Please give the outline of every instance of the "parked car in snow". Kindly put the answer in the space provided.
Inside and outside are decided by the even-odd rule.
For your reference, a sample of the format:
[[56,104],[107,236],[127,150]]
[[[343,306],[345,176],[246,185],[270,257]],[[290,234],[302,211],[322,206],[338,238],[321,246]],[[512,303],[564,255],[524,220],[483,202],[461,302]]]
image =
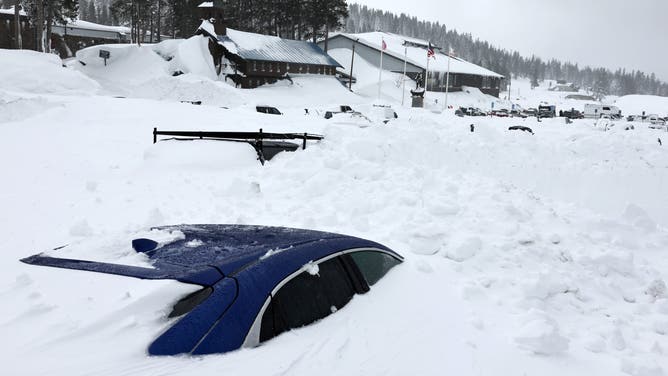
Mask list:
[[511,117],[527,118],[528,116],[524,111],[516,110],[511,110],[509,113]]
[[551,118],[556,117],[556,106],[552,105],[540,105],[538,109],[537,117],[541,118]]
[[287,331],[313,323],[341,309],[357,294],[365,294],[391,269],[403,261],[401,256],[385,246],[368,240],[337,234],[306,230],[275,227],[232,225],[181,225],[156,228],[156,231],[183,234],[163,245],[154,239],[142,238],[132,240],[133,249],[150,259],[153,268],[60,258],[39,254],[21,260],[27,264],[104,273],[150,280],[173,280],[201,287],[187,296],[174,297],[174,303],[165,320],[174,320],[173,325],[159,335],[147,348],[150,355],[192,354],[197,355],[228,352],[244,347],[254,347]]
[[324,115],[325,119],[330,119],[335,115],[333,114],[346,113],[355,114],[355,113],[359,114],[359,113],[353,110],[350,106],[346,105],[340,105],[338,107],[326,110]]
[[569,110],[563,111],[560,111],[560,117],[565,117],[569,119],[583,119],[585,115],[581,112],[577,110],[573,109]]
[[277,108],[269,106],[263,106],[256,106],[256,111],[260,113],[276,115],[282,115],[282,114]]
[[507,129],[509,130],[517,130],[534,134],[531,128],[524,126],[512,126]]
[[510,114],[508,110],[506,109],[500,109],[498,110],[493,110],[489,112],[490,116],[501,117],[510,117]]
[[666,121],[662,118],[655,114],[651,114],[647,116],[647,120],[648,120],[650,124],[655,125],[660,125],[662,126],[666,124]]
[[534,108],[529,108],[524,110],[523,109],[523,114],[524,114],[528,117],[537,117],[538,115],[538,109]]
[[464,115],[469,116],[488,116],[485,112],[478,108],[474,107],[460,107],[459,109]]

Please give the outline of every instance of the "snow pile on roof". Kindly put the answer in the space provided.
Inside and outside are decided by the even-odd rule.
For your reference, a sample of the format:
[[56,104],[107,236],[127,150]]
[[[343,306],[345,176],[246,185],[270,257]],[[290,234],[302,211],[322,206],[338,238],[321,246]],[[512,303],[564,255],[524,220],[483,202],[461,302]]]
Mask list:
[[[132,44],[111,44],[93,46],[77,51],[76,60],[84,64],[76,64],[75,68],[107,86],[135,85],[159,77],[170,75],[168,62],[153,51],[152,46],[139,46]],[[105,65],[105,60],[99,57],[100,50],[110,51],[110,56]]]
[[[329,56],[319,47],[314,43],[306,41],[284,39],[279,37],[240,31],[228,28],[226,35],[217,36],[219,43],[230,52],[248,60],[273,61],[304,64],[323,65],[338,67],[340,64]],[[215,35],[211,31],[209,25],[212,25],[207,21],[203,21],[203,27],[199,28],[210,35]]]
[[100,24],[82,20],[75,20],[67,22],[65,25],[59,25],[61,26],[65,26],[69,28],[77,28],[89,30],[106,31],[115,32],[123,34],[130,34],[131,30],[129,27],[121,26],[112,26]]
[[[14,15],[15,9],[15,8],[16,7],[12,6],[7,9],[0,9],[0,14],[7,14]],[[19,10],[20,16],[27,16],[27,15],[23,8]]]
[[656,114],[660,116],[668,116],[668,97],[663,97],[647,95],[626,95],[618,98],[614,103],[614,105],[620,108],[625,115],[640,115],[644,111],[647,115],[652,114]]
[[[89,75],[107,81],[136,83],[167,75],[171,76],[174,72],[191,73],[210,79],[216,79],[217,77],[211,56],[208,50],[208,39],[202,36],[194,36],[185,40],[169,40],[153,45],[147,44],[140,46],[133,44],[121,44],[99,45],[86,48],[75,53],[78,60],[86,64],[79,69]],[[100,50],[106,50],[110,52],[110,56],[105,67],[104,59],[99,57]]]
[[[383,40],[385,41],[387,48],[384,52],[402,60],[406,56],[409,63],[426,69],[427,61],[427,50],[426,48],[429,42],[413,38],[409,38],[396,34],[381,32],[367,32],[369,33],[351,34],[340,34],[354,40],[359,38],[358,42],[379,50]],[[454,56],[450,60],[450,73],[470,74],[494,77],[504,77],[499,74]],[[432,58],[429,63],[429,67],[430,71],[446,72],[448,69],[448,56],[440,51],[436,50],[435,59]],[[424,48],[409,45],[407,48],[407,55],[405,55],[405,41],[425,46]]]
[[[77,52],[77,60],[85,63],[85,66],[78,63],[71,64],[75,69],[79,70],[102,84],[103,88],[109,93],[116,95],[176,101],[200,101],[206,104],[225,106],[244,103],[244,95],[234,91],[227,83],[217,81],[217,76],[207,47],[208,39],[202,36],[195,36],[185,40],[169,40],[153,45],[120,44],[93,46]],[[105,67],[103,59],[99,58],[99,50],[110,50],[110,56]],[[173,77],[176,71],[182,75]]]
[[214,36],[216,35],[215,28],[213,24],[207,20],[203,20],[201,24],[200,25],[199,29],[205,32],[210,36]]
[[218,77],[208,47],[209,38],[199,35],[187,39],[179,45],[177,54],[172,65],[185,73],[191,73],[214,80]]
[[[36,93],[82,94],[95,92],[100,87],[97,83],[79,72],[63,67],[61,59],[57,55],[41,53],[28,50],[12,50],[0,49],[0,90]],[[48,80],[36,79],[36,76],[49,78]]]

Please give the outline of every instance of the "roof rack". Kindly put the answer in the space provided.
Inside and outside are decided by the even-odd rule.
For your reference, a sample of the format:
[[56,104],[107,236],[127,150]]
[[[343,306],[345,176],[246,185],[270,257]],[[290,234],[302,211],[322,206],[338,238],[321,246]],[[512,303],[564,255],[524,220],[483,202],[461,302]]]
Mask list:
[[321,141],[325,136],[315,134],[303,133],[273,133],[263,132],[263,129],[259,129],[259,132],[214,131],[160,131],[156,128],[153,129],[153,144],[157,143],[159,136],[169,136],[176,140],[211,140],[237,142],[246,142],[253,146],[262,165],[267,161],[280,152],[285,151],[295,151],[299,148],[298,144],[288,142],[274,141],[277,140],[302,140],[302,149],[306,148],[307,140],[312,141]]

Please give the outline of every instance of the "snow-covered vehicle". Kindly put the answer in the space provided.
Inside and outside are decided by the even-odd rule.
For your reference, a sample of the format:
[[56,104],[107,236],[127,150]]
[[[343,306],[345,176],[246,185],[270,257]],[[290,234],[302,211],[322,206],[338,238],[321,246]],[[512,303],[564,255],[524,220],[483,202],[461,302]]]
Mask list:
[[460,107],[459,109],[464,115],[469,116],[488,116],[485,112],[478,108],[474,107]]
[[556,117],[556,106],[552,105],[540,105],[538,109],[537,117],[541,118],[551,118]]
[[[331,233],[289,228],[239,225],[182,225],[156,228],[151,233],[153,238],[139,238],[132,240],[132,247],[137,254],[145,255],[153,267],[146,267],[53,257],[60,252],[67,253],[67,249],[59,248],[48,255],[39,254],[20,260],[27,264],[110,274],[147,280],[174,280],[197,287],[194,292],[180,298],[175,296],[171,310],[165,311],[164,322],[173,324],[148,345],[148,353],[152,355],[192,354],[197,355],[228,352],[244,347],[254,347],[287,331],[311,324],[332,314],[344,306],[357,294],[364,294],[391,269],[403,261],[401,256],[385,246],[368,240]],[[165,241],[166,234],[171,235],[171,239]]]
[[325,119],[331,119],[336,114],[344,113],[353,114],[360,114],[360,113],[353,110],[350,106],[346,105],[341,105],[336,108],[329,109],[325,110],[324,115]]
[[509,113],[510,117],[517,117],[522,118],[526,118],[529,116],[523,111],[519,110],[515,109],[516,110],[511,110]]
[[282,115],[282,113],[276,108],[271,106],[263,105],[258,105],[260,106],[256,106],[256,111],[260,113],[276,115]]
[[662,126],[666,124],[666,121],[662,118],[655,114],[651,114],[647,116],[647,121],[652,125],[657,125]]
[[522,113],[528,117],[537,117],[538,115],[538,109],[534,108],[529,108],[522,111]]
[[625,118],[629,122],[637,122],[644,121],[646,118],[646,116],[640,115],[629,115]]
[[584,118],[600,118],[604,116],[602,115],[607,115],[614,119],[622,119],[622,111],[618,107],[610,105],[589,104],[585,104],[584,109]]
[[508,110],[506,109],[500,109],[498,110],[493,110],[489,112],[490,116],[501,117],[510,117],[510,114]]
[[585,115],[581,112],[577,110],[573,109],[569,110],[563,111],[560,111],[560,117],[565,117],[569,119],[583,119]]

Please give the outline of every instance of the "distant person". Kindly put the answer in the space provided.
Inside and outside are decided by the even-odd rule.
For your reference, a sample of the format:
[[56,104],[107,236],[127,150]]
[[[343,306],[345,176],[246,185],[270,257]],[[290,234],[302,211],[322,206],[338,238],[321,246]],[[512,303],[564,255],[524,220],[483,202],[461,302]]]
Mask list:
[[473,132],[475,131],[475,127],[474,124],[470,124],[470,132],[474,133]]
[[658,142],[661,147],[662,145],[662,140],[659,138],[658,137]]

